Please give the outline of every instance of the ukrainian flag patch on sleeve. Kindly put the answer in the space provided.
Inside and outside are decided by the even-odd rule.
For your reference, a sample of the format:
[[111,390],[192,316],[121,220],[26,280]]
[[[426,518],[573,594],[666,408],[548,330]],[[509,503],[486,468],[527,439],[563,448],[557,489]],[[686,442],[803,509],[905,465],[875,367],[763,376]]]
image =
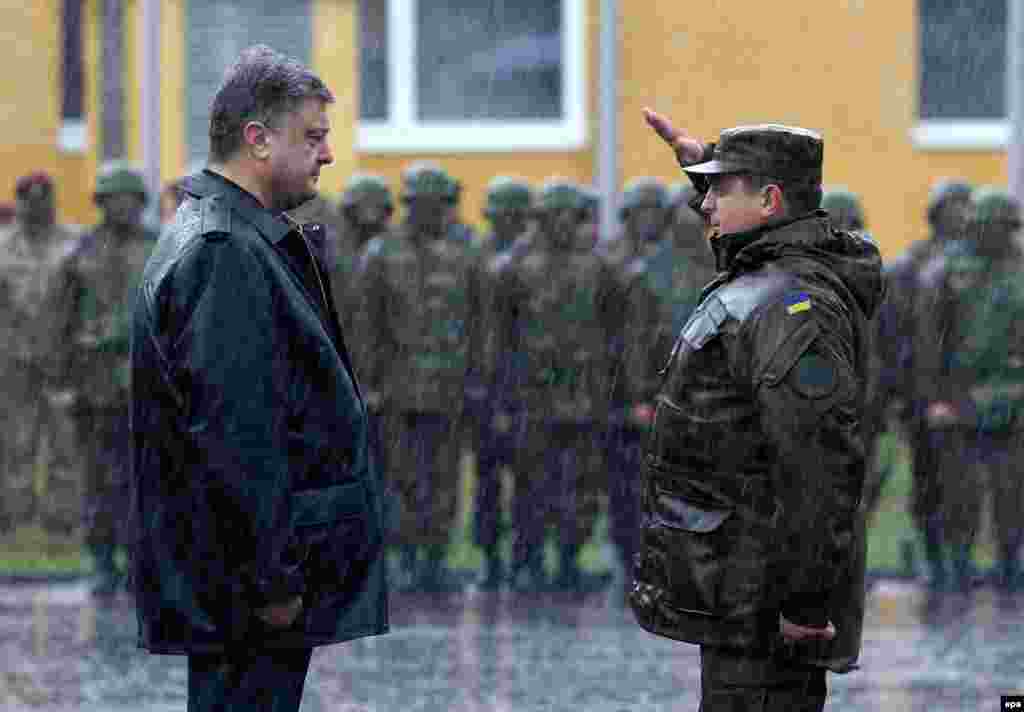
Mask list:
[[786,309],[788,314],[793,315],[810,310],[811,308],[811,300],[809,295],[805,292],[796,292],[786,296],[785,301]]

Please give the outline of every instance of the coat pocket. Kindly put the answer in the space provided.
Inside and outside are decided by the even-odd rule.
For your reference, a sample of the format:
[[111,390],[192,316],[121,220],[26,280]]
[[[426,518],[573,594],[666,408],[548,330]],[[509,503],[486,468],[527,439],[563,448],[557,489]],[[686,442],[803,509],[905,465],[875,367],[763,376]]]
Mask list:
[[721,594],[721,586],[732,546],[724,525],[733,515],[733,510],[685,500],[678,495],[656,488],[651,506],[650,516],[644,530],[645,548],[659,554],[655,559],[663,563],[666,570],[662,573],[671,605],[679,610],[704,615],[721,615],[725,612]]
[[292,495],[292,519],[296,540],[304,553],[302,567],[308,596],[313,599],[335,598],[350,591],[355,572],[372,556],[375,537],[369,528],[370,503],[366,486],[361,481],[318,489],[301,491]]

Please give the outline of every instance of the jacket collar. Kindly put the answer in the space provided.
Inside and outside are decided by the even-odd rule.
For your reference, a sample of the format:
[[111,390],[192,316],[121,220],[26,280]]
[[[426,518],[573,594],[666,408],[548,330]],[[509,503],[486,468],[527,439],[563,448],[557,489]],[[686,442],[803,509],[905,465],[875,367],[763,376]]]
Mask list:
[[183,181],[184,190],[189,194],[201,199],[217,195],[227,202],[232,211],[252,226],[274,245],[285,237],[294,228],[279,214],[265,208],[253,195],[225,177],[207,168],[201,172],[187,177]]
[[827,213],[819,210],[812,213],[780,222],[762,226],[749,231],[718,236],[711,244],[716,260],[716,268],[720,273],[760,263],[768,246],[780,243],[800,243],[807,244],[809,235],[818,236],[817,222],[822,218],[827,218]]

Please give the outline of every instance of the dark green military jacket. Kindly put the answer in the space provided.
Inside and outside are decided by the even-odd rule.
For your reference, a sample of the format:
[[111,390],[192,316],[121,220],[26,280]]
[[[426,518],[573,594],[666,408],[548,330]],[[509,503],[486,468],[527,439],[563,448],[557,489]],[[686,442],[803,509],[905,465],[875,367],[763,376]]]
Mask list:
[[466,387],[480,374],[473,374],[474,367],[482,362],[483,345],[481,327],[482,293],[480,263],[473,246],[447,239],[423,239],[410,233],[407,226],[401,226],[392,233],[374,238],[366,246],[356,288],[362,292],[358,331],[369,342],[365,378],[369,389],[379,396],[383,408],[393,411],[430,412],[457,415],[463,406]]
[[114,235],[107,226],[100,225],[81,236],[62,263],[56,279],[55,309],[60,316],[58,331],[63,347],[61,372],[66,378],[68,391],[73,393],[77,405],[92,408],[121,408],[127,406],[130,386],[130,368],[129,353],[133,305],[144,266],[156,242],[157,234],[142,227],[130,235]]
[[[325,280],[325,266],[295,226],[267,210],[250,194],[217,174],[207,171],[186,181],[187,198],[161,236],[144,271],[132,323],[133,575],[141,646],[153,652],[175,654],[270,647],[310,647],[386,632],[388,626],[380,478],[368,441],[366,409]],[[268,628],[253,611],[301,595],[306,603],[297,621],[286,628]]]
[[796,657],[841,672],[853,667],[859,653],[864,597],[864,514],[859,505],[865,468],[860,419],[864,408],[867,355],[870,347],[870,320],[882,296],[879,253],[874,244],[855,234],[836,232],[822,213],[753,232],[716,239],[724,271],[707,289],[701,303],[682,330],[665,367],[646,455],[642,490],[643,526],[632,604],[640,624],[653,632],[693,643],[768,652],[779,649],[779,614],[804,625],[823,626],[830,619],[840,632],[831,644],[798,646]]

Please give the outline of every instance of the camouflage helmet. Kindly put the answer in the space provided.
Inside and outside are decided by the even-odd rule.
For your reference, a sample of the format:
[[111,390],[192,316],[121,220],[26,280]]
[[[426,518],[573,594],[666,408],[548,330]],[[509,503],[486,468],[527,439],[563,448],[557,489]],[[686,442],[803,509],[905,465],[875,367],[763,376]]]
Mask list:
[[644,177],[631,180],[624,188],[620,212],[620,218],[624,218],[630,210],[641,207],[652,207],[664,209],[669,205],[667,190],[661,182],[653,178]]
[[930,192],[928,201],[927,216],[929,222],[934,222],[939,211],[944,204],[951,200],[960,200],[967,201],[971,198],[972,186],[964,180],[956,179],[944,179],[935,183]]
[[829,213],[836,227],[844,229],[862,230],[865,224],[863,211],[860,200],[856,194],[844,187],[830,187],[825,190],[821,202],[821,208]]
[[578,184],[565,179],[553,179],[544,183],[540,190],[538,200],[538,209],[543,210],[572,209],[580,210],[585,209],[586,205],[585,197]]
[[377,175],[362,173],[357,173],[352,175],[345,187],[341,200],[341,205],[346,208],[351,207],[364,200],[370,200],[378,204],[383,204],[389,209],[393,209],[394,203],[391,191],[385,180]]
[[438,164],[430,162],[417,162],[407,167],[402,173],[402,200],[406,201],[420,197],[428,197],[441,198],[454,201],[457,197],[460,187],[457,181],[453,180]]
[[127,163],[120,161],[105,163],[100,169],[97,175],[95,191],[94,195],[96,199],[115,194],[130,193],[140,195],[145,199],[147,195],[147,189],[141,172],[133,168]]
[[525,180],[506,176],[498,176],[491,180],[487,187],[486,194],[486,201],[483,213],[488,219],[501,212],[519,210],[528,210],[532,207],[533,197],[531,188]]
[[971,201],[973,209],[973,219],[977,225],[1003,225],[1011,227],[1019,227],[1021,223],[1021,215],[1020,204],[1007,190],[994,186],[983,186],[974,190],[971,195]]

